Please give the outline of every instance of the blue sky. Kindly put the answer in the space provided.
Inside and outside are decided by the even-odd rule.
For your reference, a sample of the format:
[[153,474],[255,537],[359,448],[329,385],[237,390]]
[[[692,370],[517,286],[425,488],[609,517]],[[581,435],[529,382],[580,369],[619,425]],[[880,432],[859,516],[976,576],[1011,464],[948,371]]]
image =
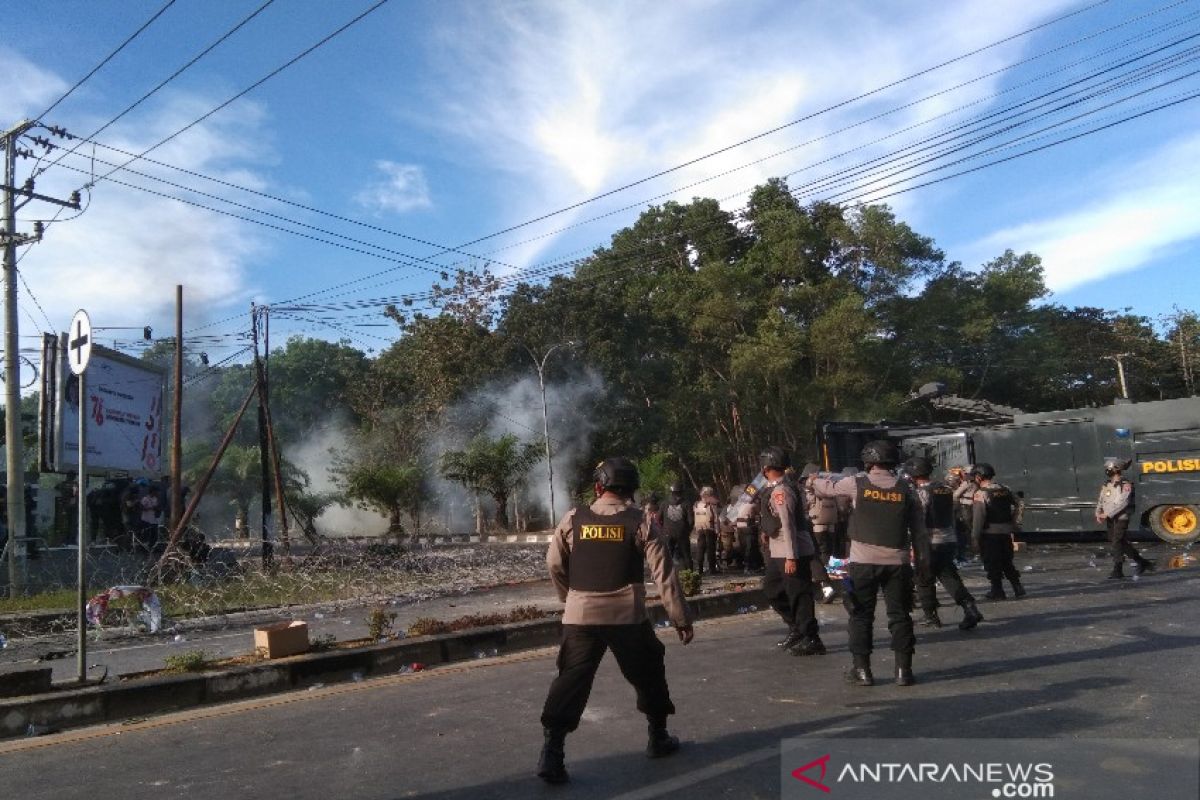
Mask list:
[[[419,2],[392,0],[331,42],[153,153],[154,159],[356,221],[357,225],[146,163],[133,168],[218,196],[206,199],[126,172],[112,177],[286,227],[295,224],[225,204],[229,200],[370,244],[342,243],[386,256],[370,257],[100,180],[83,215],[51,225],[45,241],[24,255],[20,267],[41,308],[22,290],[22,334],[65,325],[76,307],[87,307],[97,326],[152,326],[167,336],[175,283],[185,283],[191,335],[231,335],[245,329],[249,301],[276,303],[335,287],[312,300],[343,302],[426,290],[441,267],[475,261],[403,237],[413,237],[496,261],[500,274],[588,254],[651,202],[707,195],[736,210],[750,187],[784,173],[794,187],[1141,54],[1125,71],[1173,55],[1177,60],[1059,117],[1095,110],[1071,125],[1097,125],[1200,90],[1187,36],[1200,34],[1200,1],[1018,2],[767,2]],[[1199,306],[1200,100],[1193,100],[1038,154],[886,199],[917,231],[934,237],[950,258],[975,267],[1009,248],[1043,254],[1055,303],[1123,308],[1151,316]],[[100,144],[137,153],[211,110],[369,7],[371,0],[277,0],[211,53],[98,137]],[[0,124],[39,114],[160,8],[166,0],[29,0],[7,17],[0,47]],[[92,133],[259,7],[264,0],[177,0],[159,19],[44,119],[79,134]],[[272,337],[302,332],[380,349],[394,336],[369,307],[273,321]],[[115,152],[86,145],[75,154],[38,177],[38,191],[64,194],[83,185]],[[780,131],[499,237],[493,234],[781,126]],[[794,125],[789,122],[1080,9],[1077,15]],[[33,203],[20,212],[23,229],[55,209]],[[196,341],[215,357],[234,352],[237,341]],[[430,260],[417,269],[379,247]],[[990,160],[981,157],[897,188]],[[873,184],[847,196],[870,200]]]

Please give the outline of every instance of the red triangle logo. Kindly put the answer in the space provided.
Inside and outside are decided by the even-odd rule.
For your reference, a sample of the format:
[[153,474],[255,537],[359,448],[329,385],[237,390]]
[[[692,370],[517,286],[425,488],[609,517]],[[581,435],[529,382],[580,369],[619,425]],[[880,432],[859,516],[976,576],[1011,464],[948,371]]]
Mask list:
[[[792,771],[792,777],[826,793],[830,793],[831,789],[822,782],[825,778],[830,757],[830,753],[823,756],[807,764]],[[820,776],[817,781],[803,773],[815,767],[820,767]]]

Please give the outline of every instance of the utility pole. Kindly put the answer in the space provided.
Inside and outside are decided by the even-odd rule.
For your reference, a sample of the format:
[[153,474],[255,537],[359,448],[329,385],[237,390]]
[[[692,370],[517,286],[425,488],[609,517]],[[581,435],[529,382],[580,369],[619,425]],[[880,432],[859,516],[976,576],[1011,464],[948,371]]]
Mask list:
[[258,388],[258,426],[261,473],[261,529],[262,562],[264,569],[269,568],[273,561],[273,544],[272,495],[271,472],[269,463],[270,450],[266,403],[266,390],[260,381],[264,372],[259,347],[259,308],[252,302],[252,336],[254,351],[254,358]]
[[[18,148],[18,139],[39,124],[35,121],[25,120],[0,135],[0,144],[4,152],[3,206],[0,221],[0,243],[3,247],[5,337],[4,372],[5,389],[6,487],[8,530],[8,574],[10,595],[16,597],[23,587],[19,558],[28,532],[25,527],[24,476],[24,460],[20,410],[20,388],[19,331],[17,311],[16,247],[41,241],[43,231],[41,223],[35,223],[33,236],[17,234],[15,195],[20,194],[27,198],[20,206],[36,199],[78,209],[79,201],[77,192],[68,202],[35,193],[32,179],[19,188],[16,184],[16,156],[32,156],[31,150]],[[35,137],[34,142],[48,151],[54,146],[45,138]],[[60,128],[47,128],[53,135],[67,137],[66,131]]]
[[1124,399],[1129,399],[1129,396],[1123,362],[1124,359],[1132,356],[1132,353],[1121,353],[1110,356],[1104,356],[1105,359],[1114,361],[1117,367],[1118,373],[1119,384],[1121,395]]
[[548,492],[550,516],[550,526],[555,525],[557,520],[556,514],[552,460],[551,443],[548,426],[548,409],[544,373],[545,366],[550,354],[559,348],[573,346],[575,342],[562,342],[551,346],[540,358],[527,346],[524,347],[534,363],[538,375],[543,409],[544,435],[544,440],[548,474]]
[[173,412],[172,427],[172,446],[170,468],[171,475],[170,520],[170,530],[175,531],[182,514],[182,483],[181,448],[182,444],[181,423],[183,379],[183,285],[176,285],[176,298]]

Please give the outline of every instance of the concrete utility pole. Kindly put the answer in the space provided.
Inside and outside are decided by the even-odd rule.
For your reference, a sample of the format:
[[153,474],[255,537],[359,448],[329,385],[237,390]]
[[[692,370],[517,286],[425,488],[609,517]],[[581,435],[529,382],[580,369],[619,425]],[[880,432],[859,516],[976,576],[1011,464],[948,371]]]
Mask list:
[[[16,156],[32,156],[31,151],[18,148],[19,138],[40,124],[26,119],[0,135],[0,145],[4,152],[3,208],[0,217],[0,244],[3,248],[5,337],[4,376],[6,455],[6,488],[8,531],[8,573],[10,594],[15,597],[23,587],[19,560],[25,537],[24,460],[20,410],[20,365],[17,296],[16,247],[39,242],[42,235],[42,223],[35,223],[33,236],[16,233],[16,210],[15,195],[19,194],[27,198],[22,205],[36,199],[79,210],[78,192],[67,202],[35,193],[32,178],[21,187],[16,186]],[[48,151],[53,147],[47,138],[34,137],[34,143]],[[47,131],[56,136],[68,136],[63,128],[51,127]]]
[[540,358],[527,346],[523,345],[533,361],[538,374],[543,410],[544,432],[544,440],[548,474],[548,490],[551,527],[557,523],[555,503],[552,460],[551,441],[548,428],[548,409],[544,376],[545,365],[551,353],[561,347],[567,347],[574,346],[575,342],[563,342],[551,346]]
[[181,424],[183,379],[183,285],[176,285],[175,349],[174,358],[174,385],[172,431],[172,443],[170,467],[171,480],[170,515],[170,530],[175,531],[183,512],[182,501],[181,449],[182,445]]

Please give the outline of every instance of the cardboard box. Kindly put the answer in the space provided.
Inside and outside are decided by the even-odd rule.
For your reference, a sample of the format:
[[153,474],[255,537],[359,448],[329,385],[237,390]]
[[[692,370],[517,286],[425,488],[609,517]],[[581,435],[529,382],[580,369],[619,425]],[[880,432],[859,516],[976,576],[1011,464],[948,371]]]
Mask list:
[[258,655],[271,659],[281,658],[306,652],[309,648],[308,627],[303,620],[277,623],[261,627],[255,628],[254,633],[255,651]]

